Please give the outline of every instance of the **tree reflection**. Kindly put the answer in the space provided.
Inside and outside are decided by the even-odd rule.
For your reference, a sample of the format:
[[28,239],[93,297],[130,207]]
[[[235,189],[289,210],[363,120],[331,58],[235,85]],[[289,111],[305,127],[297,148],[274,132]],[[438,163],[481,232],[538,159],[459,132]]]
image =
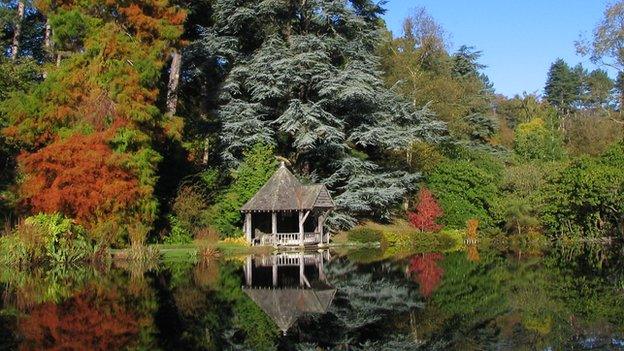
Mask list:
[[116,291],[109,290],[99,291],[97,287],[89,287],[66,300],[58,304],[50,302],[37,305],[28,311],[27,315],[19,320],[18,329],[23,339],[20,349],[31,350],[51,349],[62,350],[76,350],[80,349],[99,350],[109,350],[120,349],[133,343],[145,322],[123,305]]
[[427,253],[414,256],[409,260],[408,271],[408,276],[412,278],[419,286],[419,290],[421,295],[426,298],[430,297],[433,292],[437,289],[442,279],[445,270],[439,266],[438,262],[444,259],[444,255],[440,253]]

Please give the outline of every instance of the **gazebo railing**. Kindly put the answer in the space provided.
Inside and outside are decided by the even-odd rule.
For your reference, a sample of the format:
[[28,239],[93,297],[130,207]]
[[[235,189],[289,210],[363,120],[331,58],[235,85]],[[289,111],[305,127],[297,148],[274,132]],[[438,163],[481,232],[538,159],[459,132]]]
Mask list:
[[[266,234],[263,238],[264,244],[283,245],[298,245],[301,243],[300,238],[300,233],[296,232],[297,233],[286,233]],[[316,232],[304,232],[304,244],[312,244],[320,242],[320,234]]]

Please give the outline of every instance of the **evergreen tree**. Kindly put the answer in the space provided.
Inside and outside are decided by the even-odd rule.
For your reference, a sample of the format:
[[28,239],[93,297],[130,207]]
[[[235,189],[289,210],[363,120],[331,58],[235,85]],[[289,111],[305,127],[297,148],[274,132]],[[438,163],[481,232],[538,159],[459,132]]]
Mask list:
[[374,53],[375,44],[379,39],[379,15],[383,10],[369,1],[344,2],[339,0],[270,2],[219,0],[214,3],[214,26],[206,29],[198,42],[212,63],[207,75],[218,69],[225,69],[225,77],[218,93],[218,118],[221,123],[220,136],[222,158],[229,167],[237,164],[246,148],[257,143],[275,145],[276,152],[287,157],[302,174],[312,175],[330,186],[343,216],[335,219],[334,224],[348,226],[355,223],[354,214],[385,216],[393,205],[400,201],[407,190],[414,188],[417,176],[400,170],[385,173],[377,163],[390,150],[405,150],[413,141],[436,139],[444,125],[431,121],[427,112],[416,109],[384,86],[379,69],[379,59]]
[[583,72],[578,69],[574,70],[562,59],[558,59],[551,66],[549,70],[546,85],[544,90],[546,99],[549,103],[567,113],[572,111],[575,107],[575,103],[579,100],[581,91],[581,80],[580,73]]

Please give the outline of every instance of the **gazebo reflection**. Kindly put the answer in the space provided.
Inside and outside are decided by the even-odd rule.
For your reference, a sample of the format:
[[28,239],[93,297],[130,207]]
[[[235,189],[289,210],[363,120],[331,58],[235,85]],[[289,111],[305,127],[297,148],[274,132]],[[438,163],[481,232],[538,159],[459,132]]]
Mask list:
[[309,313],[323,314],[327,312],[337,290],[328,285],[324,272],[324,265],[331,257],[328,250],[316,252],[283,252],[266,256],[248,257],[244,269],[246,286],[242,290],[274,321],[281,331],[285,334],[300,317]]

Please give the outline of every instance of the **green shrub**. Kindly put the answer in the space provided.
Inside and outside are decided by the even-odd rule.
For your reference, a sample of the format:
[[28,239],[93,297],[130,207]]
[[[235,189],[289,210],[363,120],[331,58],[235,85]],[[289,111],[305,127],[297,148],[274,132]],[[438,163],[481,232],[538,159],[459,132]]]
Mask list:
[[210,224],[220,233],[221,237],[233,237],[241,234],[240,230],[242,219],[240,209],[248,200],[252,198],[255,194],[275,172],[277,166],[277,162],[274,157],[274,147],[258,144],[245,153],[243,161],[234,172],[232,176],[233,181],[223,194],[219,196],[216,203],[210,208],[209,220]]
[[499,180],[497,176],[482,169],[467,161],[449,161],[441,163],[430,176],[428,180],[429,187],[439,201],[444,211],[444,215],[440,221],[445,225],[454,228],[463,228],[467,220],[475,218],[485,227],[493,224],[491,209],[498,196],[498,189],[497,184]]
[[175,218],[175,226],[180,227],[175,229],[173,228],[174,224],[170,219],[170,223],[172,227],[172,231],[182,229],[187,232],[188,232],[191,237],[195,237],[198,232],[208,227],[209,225],[209,212],[204,197],[200,188],[191,185],[187,185],[180,188],[172,206],[172,210]]
[[11,235],[0,238],[0,263],[7,265],[18,266],[40,263],[49,263],[62,264],[78,262],[93,258],[100,249],[93,241],[87,238],[86,231],[81,226],[77,225],[70,219],[66,218],[59,214],[39,214],[28,218],[21,223]]
[[382,231],[372,228],[363,226],[362,227],[358,227],[351,229],[348,233],[348,237],[349,241],[352,241],[361,243],[365,243],[382,242]]
[[465,234],[463,230],[450,230],[446,229],[438,233],[421,232],[411,226],[406,222],[399,221],[390,225],[385,225],[370,223],[366,227],[382,234],[382,241],[388,248],[387,254],[391,256],[398,256],[410,254],[417,252],[430,252],[453,251],[460,248]]
[[185,228],[181,222],[176,216],[171,215],[168,217],[171,227],[171,231],[169,235],[164,239],[164,244],[188,244],[192,242],[193,238],[190,232]]

